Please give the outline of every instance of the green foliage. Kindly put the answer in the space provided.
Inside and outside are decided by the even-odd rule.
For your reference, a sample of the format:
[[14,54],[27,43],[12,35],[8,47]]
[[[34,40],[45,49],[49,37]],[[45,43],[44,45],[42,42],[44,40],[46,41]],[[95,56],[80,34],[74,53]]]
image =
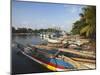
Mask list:
[[80,34],[80,31],[82,28],[83,27],[87,24],[83,21],[86,21],[84,19],[82,20],[83,19],[76,21],[73,25],[73,27],[71,31],[73,34]]
[[95,38],[96,32],[96,7],[94,6],[88,6],[84,8],[83,9],[83,13],[80,13],[80,18],[81,16],[80,20],[75,22],[72,29],[72,33],[83,35],[90,38]]
[[12,33],[36,33],[34,34],[40,33],[53,32],[60,32],[60,30],[55,29],[51,28],[43,29],[34,29],[34,30],[30,28],[21,28],[15,29],[13,26],[12,29]]

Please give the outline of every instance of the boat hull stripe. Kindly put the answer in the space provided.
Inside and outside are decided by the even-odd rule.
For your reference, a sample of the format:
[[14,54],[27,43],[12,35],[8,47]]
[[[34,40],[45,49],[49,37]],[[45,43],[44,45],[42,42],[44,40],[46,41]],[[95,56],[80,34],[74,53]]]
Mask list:
[[45,61],[39,58],[32,56],[33,57],[38,60],[49,65],[56,67],[56,68],[65,69],[63,66],[57,65],[53,63]]

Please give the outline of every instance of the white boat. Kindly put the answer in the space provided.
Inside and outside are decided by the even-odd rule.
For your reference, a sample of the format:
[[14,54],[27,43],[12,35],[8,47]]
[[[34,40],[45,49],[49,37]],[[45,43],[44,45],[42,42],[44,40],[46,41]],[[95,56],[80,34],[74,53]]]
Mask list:
[[46,40],[50,43],[61,43],[61,39],[60,41],[59,38],[55,37],[51,34],[41,34],[40,37],[41,35],[42,39]]
[[49,43],[61,43],[61,41],[57,39],[54,39],[46,38]]

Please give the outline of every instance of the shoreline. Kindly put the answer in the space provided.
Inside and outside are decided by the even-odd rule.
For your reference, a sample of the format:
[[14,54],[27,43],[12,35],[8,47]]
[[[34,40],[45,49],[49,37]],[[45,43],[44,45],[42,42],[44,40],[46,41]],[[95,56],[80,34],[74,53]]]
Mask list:
[[36,33],[12,33],[12,35],[36,35]]

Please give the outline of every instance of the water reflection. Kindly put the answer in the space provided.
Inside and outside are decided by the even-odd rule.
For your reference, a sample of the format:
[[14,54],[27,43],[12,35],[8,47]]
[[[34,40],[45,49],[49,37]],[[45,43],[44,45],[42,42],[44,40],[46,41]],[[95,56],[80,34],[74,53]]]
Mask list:
[[[36,73],[45,72],[49,72],[51,71],[41,65],[32,60],[31,60],[25,56],[21,54],[17,54],[17,53],[19,50],[16,46],[12,46],[12,73],[15,74],[21,74],[25,73],[23,74],[28,73]],[[39,44],[43,42],[39,36],[13,36],[12,39],[12,43],[13,45],[15,41],[16,42],[26,45],[27,44]]]

